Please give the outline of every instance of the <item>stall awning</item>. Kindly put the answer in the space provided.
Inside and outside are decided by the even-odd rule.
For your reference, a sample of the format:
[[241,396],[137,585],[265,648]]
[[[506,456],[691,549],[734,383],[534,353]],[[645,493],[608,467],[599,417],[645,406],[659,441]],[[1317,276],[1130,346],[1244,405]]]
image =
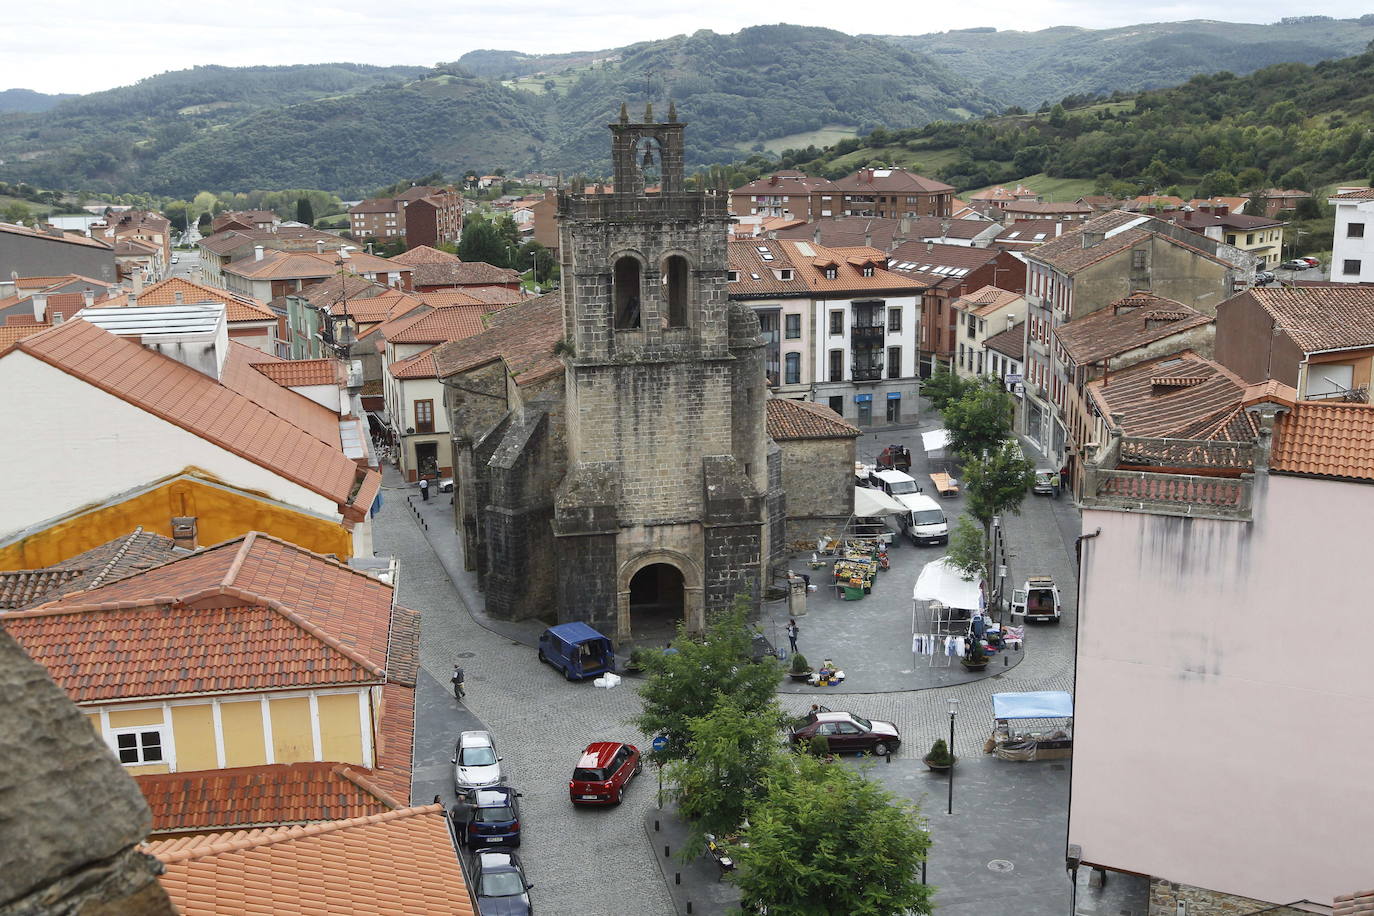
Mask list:
[[939,428],[921,434],[924,448],[927,453],[944,449],[949,445],[950,437],[948,430],[943,428]]
[[865,487],[855,487],[854,500],[854,515],[858,517],[872,518],[899,515],[908,511],[904,506],[881,490]]
[[1073,704],[1071,695],[1064,691],[1037,691],[1035,692],[997,693],[993,695],[994,719],[1058,718],[1068,718],[1073,716]]
[[926,564],[919,576],[913,592],[913,600],[937,601],[947,607],[976,611],[982,608],[982,598],[980,583],[976,580],[970,581],[963,578],[964,573],[945,557]]

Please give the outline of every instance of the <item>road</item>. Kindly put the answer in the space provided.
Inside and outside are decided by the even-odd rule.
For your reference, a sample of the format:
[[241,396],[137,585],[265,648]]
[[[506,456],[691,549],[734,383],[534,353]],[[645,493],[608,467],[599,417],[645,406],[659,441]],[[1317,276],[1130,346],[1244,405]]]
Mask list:
[[179,277],[194,282],[200,282],[200,256],[198,250],[173,250],[173,256],[177,259],[178,263],[170,265],[168,277]]

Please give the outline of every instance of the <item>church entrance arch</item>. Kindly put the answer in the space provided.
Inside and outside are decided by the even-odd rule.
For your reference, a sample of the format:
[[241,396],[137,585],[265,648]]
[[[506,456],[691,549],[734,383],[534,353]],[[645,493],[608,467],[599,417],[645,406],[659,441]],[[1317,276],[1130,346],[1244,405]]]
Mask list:
[[701,615],[702,584],[699,569],[688,557],[671,551],[654,551],[638,557],[625,565],[620,578],[619,639],[633,638],[640,645],[663,645],[676,635],[678,624],[685,622],[689,630],[699,630],[702,624]]

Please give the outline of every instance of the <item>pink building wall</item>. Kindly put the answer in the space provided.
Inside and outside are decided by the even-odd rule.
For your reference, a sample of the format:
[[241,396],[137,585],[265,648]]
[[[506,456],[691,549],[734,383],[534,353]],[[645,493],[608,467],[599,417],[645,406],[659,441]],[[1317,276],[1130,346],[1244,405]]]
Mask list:
[[1308,899],[1329,904],[1333,895],[1369,886],[1374,870],[1374,672],[1365,649],[1374,615],[1369,532],[1374,518],[1374,486],[1259,474],[1252,523],[1086,509],[1082,531],[1101,534],[1083,542],[1083,587],[1079,614],[1075,733],[1069,842],[1082,845],[1083,861],[1277,903]]

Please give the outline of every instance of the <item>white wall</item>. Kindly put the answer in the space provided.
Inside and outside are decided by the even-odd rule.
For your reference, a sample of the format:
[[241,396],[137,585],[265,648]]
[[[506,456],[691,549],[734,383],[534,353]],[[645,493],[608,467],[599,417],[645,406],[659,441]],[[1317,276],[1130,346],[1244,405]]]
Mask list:
[[194,466],[208,471],[236,488],[264,493],[270,498],[331,518],[340,516],[336,503],[201,438],[16,350],[0,359],[0,389],[7,393],[0,405],[0,428],[10,431],[10,445],[0,466],[0,503],[4,508],[0,534],[9,534]]
[[[1335,220],[1330,280],[1338,282],[1374,282],[1374,200],[1335,201]],[[1361,269],[1357,275],[1344,273],[1345,260],[1359,260]],[[1351,238],[1347,227],[1352,223],[1363,223],[1364,229],[1363,237]]]
[[1305,899],[1329,902],[1334,895],[1369,886],[1374,850],[1370,816],[1374,808],[1374,676],[1363,650],[1369,628],[1368,529],[1374,514],[1374,485],[1275,476],[1258,480],[1254,524],[1093,510],[1083,512],[1083,530],[1102,534],[1083,543],[1083,591],[1079,616],[1074,765],[1069,842],[1081,845],[1086,861],[1276,903]]

